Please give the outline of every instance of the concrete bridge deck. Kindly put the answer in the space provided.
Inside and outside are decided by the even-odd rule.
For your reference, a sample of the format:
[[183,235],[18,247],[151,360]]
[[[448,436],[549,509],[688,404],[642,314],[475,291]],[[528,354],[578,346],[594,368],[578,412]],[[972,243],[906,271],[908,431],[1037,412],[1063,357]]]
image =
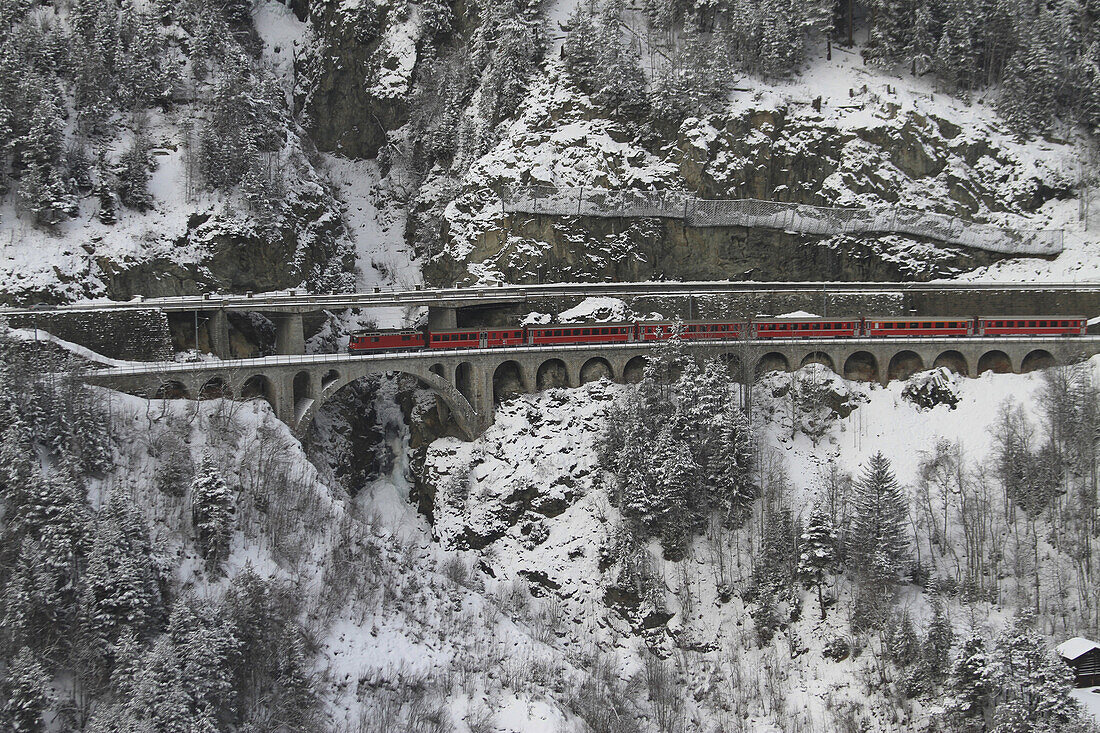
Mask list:
[[[556,386],[574,386],[605,376],[619,382],[636,380],[656,343],[655,342],[564,346],[529,346],[489,349],[430,350],[368,354],[281,355],[261,358],[186,362],[138,362],[85,372],[81,377],[87,382],[153,397],[204,398],[222,396],[267,399],[279,418],[304,435],[318,409],[348,383],[372,374],[401,373],[411,375],[438,395],[443,410],[469,438],[477,435],[491,423],[495,404],[501,397],[505,381],[529,392]],[[1059,363],[1068,363],[1100,353],[1100,336],[1035,338],[1023,337],[799,339],[770,339],[683,342],[686,349],[713,354],[726,360],[735,374],[796,369],[810,363],[821,363],[848,379],[881,382],[906,378],[919,370],[940,365],[973,378],[985,371],[1025,372]]]

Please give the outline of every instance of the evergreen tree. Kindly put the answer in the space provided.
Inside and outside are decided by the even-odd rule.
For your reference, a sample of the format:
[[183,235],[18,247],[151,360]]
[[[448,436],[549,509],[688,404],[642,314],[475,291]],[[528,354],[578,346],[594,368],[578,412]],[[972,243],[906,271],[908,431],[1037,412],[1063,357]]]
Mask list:
[[968,92],[980,85],[980,51],[977,41],[979,21],[976,15],[973,3],[968,0],[951,0],[945,10],[947,16],[936,55],[936,70],[947,83],[957,89]]
[[926,673],[928,680],[935,684],[941,683],[948,672],[950,654],[954,639],[954,633],[946,615],[945,604],[942,599],[935,597],[932,603],[933,616],[930,622],[924,642],[923,656]]
[[1044,6],[1040,5],[1037,14],[1031,21],[1021,26],[1023,35],[1020,45],[1012,56],[1005,71],[1004,89],[999,101],[999,109],[1011,125],[1021,132],[1047,130],[1057,107],[1055,95],[1061,84],[1061,77],[1066,70],[1057,57],[1056,35],[1058,31],[1055,18]]
[[822,506],[817,505],[811,512],[807,526],[801,537],[801,550],[798,569],[799,575],[804,582],[814,586],[818,596],[821,619],[826,619],[826,609],[823,588],[826,576],[836,572],[839,564],[837,554],[838,535],[832,519]]
[[641,65],[640,51],[635,44],[623,42],[622,10],[622,0],[605,0],[601,15],[601,21],[596,52],[596,88],[594,92],[594,100],[615,115],[620,115],[629,119],[640,119],[648,111],[648,99],[646,94],[647,80]]
[[851,569],[858,573],[863,569],[876,568],[885,577],[898,578],[910,556],[910,542],[908,532],[908,501],[892,473],[888,459],[880,452],[872,457],[861,479],[854,487],[854,514],[850,531],[848,554]]
[[667,559],[680,559],[686,550],[690,540],[691,515],[689,509],[689,500],[695,479],[696,469],[687,444],[674,438],[670,433],[662,432],[658,439],[656,458],[659,473],[658,498],[662,548]]
[[915,13],[912,34],[907,46],[906,53],[913,73],[919,76],[923,75],[932,69],[934,57],[937,49],[937,41],[935,23],[932,12],[927,3],[918,3]]
[[240,663],[240,642],[235,633],[235,623],[211,604],[187,596],[177,604],[169,621],[168,633],[172,641],[180,668],[181,680],[193,712],[199,720],[208,721],[211,732],[234,718],[236,701],[235,668]]
[[579,2],[566,22],[566,34],[562,49],[564,67],[578,87],[590,95],[597,89],[597,76],[600,50],[593,5],[589,2]]
[[996,733],[1019,733],[1064,731],[1080,723],[1080,708],[1071,695],[1073,677],[1069,667],[1048,648],[1043,638],[1033,627],[1032,617],[1022,613],[1007,627],[998,639],[994,655],[996,710],[994,720]]
[[902,58],[909,43],[910,36],[914,27],[917,4],[912,0],[873,0],[873,22],[867,56],[887,65],[898,62]]
[[80,617],[81,640],[92,674],[103,675],[111,664],[114,648],[121,636],[128,631],[140,637],[145,636],[155,629],[162,617],[160,584],[152,564],[143,520],[138,512],[120,492],[114,492],[105,508],[101,510],[83,578],[83,589],[80,601]]
[[26,134],[17,141],[16,148],[20,162],[24,167],[18,190],[20,206],[34,215],[36,223],[52,225],[76,213],[77,206],[65,182],[61,166],[64,147],[62,110],[59,100],[59,91],[52,89],[44,88],[39,91],[39,100],[33,111]]
[[[751,584],[754,589],[766,589],[779,600],[789,597],[796,576],[799,558],[798,547],[798,536],[792,514],[788,508],[781,507],[768,512],[758,554],[755,559]],[[756,590],[757,595],[765,594],[764,590]]]
[[151,161],[149,153],[149,143],[143,135],[137,134],[130,145],[120,158],[117,173],[118,194],[122,203],[132,209],[143,212],[151,208],[153,200],[148,188],[150,177]]
[[233,527],[234,503],[232,493],[225,481],[220,470],[210,457],[206,456],[191,486],[192,524],[198,549],[210,572],[215,572],[227,556]]
[[921,653],[921,646],[908,611],[904,610],[894,616],[887,626],[883,635],[883,644],[886,657],[896,666],[900,668],[907,667],[920,659]]
[[37,733],[46,729],[43,723],[43,714],[48,709],[52,698],[49,688],[49,676],[29,648],[23,646],[6,669],[0,690],[3,694],[4,701],[0,710],[0,721],[6,729],[18,733]]
[[297,626],[289,622],[281,630],[278,636],[281,643],[275,684],[276,694],[275,717],[294,730],[310,730],[317,712],[318,700],[313,688],[313,682],[306,656],[303,637]]
[[748,418],[737,406],[731,405],[720,415],[716,429],[718,440],[714,456],[708,465],[709,480],[713,488],[714,504],[728,526],[739,526],[748,505],[760,493],[754,481],[755,455],[755,443]]
[[985,712],[991,701],[993,674],[987,654],[985,641],[980,635],[971,634],[963,643],[959,656],[955,662],[945,691],[947,695],[945,711],[952,730],[962,733],[977,733],[985,730]]

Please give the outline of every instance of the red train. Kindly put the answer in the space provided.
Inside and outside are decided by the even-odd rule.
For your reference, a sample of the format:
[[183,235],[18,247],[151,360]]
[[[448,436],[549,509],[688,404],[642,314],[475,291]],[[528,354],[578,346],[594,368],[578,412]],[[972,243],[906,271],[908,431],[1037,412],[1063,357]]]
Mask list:
[[[684,340],[724,341],[746,339],[897,337],[1065,336],[1080,336],[1086,333],[1087,320],[1082,316],[979,316],[975,317],[906,317],[785,318],[730,322],[722,321],[687,321],[680,325],[680,338]],[[557,345],[662,341],[671,338],[678,328],[673,321],[637,321],[622,323],[533,325],[507,328],[491,327],[440,330],[414,329],[360,332],[351,335],[348,348],[351,353],[398,350],[441,349],[473,349],[531,345]]]

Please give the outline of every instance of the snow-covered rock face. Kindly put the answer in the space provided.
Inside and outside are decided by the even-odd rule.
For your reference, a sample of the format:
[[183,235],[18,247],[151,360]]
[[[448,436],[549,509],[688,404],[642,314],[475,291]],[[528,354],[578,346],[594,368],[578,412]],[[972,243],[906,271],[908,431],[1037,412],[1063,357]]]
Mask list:
[[[428,447],[422,481],[434,489],[434,531],[444,545],[465,549],[481,549],[499,540],[533,550],[547,540],[547,518],[561,517],[567,525],[572,517],[584,517],[593,509],[585,500],[597,479],[595,467],[595,439],[601,429],[604,410],[622,388],[602,380],[575,390],[553,389],[537,395],[522,396],[500,405],[493,425],[482,438],[472,443],[451,438],[437,441]],[[550,577],[547,584],[557,583]]]
[[959,401],[959,390],[958,383],[961,377],[945,367],[941,367],[919,373],[910,378],[902,394],[905,399],[922,408],[931,409],[939,405],[944,405],[953,410]]
[[[432,204],[443,208],[447,239],[428,271],[435,279],[463,281],[667,277],[741,277],[747,271],[758,279],[807,277],[793,255],[771,272],[766,246],[782,249],[782,232],[772,233],[751,262],[714,260],[706,271],[698,269],[699,261],[659,247],[663,240],[687,239],[698,258],[707,260],[707,237],[715,237],[734,250],[752,249],[754,243],[720,228],[682,233],[667,223],[503,216],[498,195],[505,186],[546,185],[564,187],[689,191],[703,198],[750,198],[852,207],[898,205],[1024,228],[1062,227],[1066,220],[1055,200],[1071,192],[1074,146],[1020,142],[1006,132],[997,116],[986,109],[968,108],[947,96],[931,94],[922,83],[906,79],[915,89],[897,89],[892,78],[877,79],[862,69],[821,63],[837,77],[824,85],[813,80],[825,71],[815,66],[805,79],[774,87],[753,81],[754,92],[735,92],[727,110],[705,119],[688,118],[664,140],[641,143],[626,123],[607,119],[549,63],[548,81],[536,82],[501,141],[466,170],[459,195]],[[808,237],[789,243],[835,250],[831,258],[812,258],[819,278],[824,266],[828,277],[936,277],[988,264],[986,256],[961,257],[950,248],[916,243],[903,237],[859,239]],[[825,92],[820,111],[807,102]],[[875,266],[878,261],[901,263],[896,269]],[[892,94],[881,94],[877,82],[891,85]]]

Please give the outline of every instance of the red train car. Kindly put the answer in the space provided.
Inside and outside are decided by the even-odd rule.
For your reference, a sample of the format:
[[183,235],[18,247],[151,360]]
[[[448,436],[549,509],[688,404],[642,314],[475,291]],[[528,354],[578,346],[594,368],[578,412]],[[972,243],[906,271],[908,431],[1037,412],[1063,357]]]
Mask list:
[[741,322],[690,321],[684,324],[680,337],[685,340],[725,340],[741,338],[745,328],[745,324]]
[[936,337],[971,336],[975,334],[973,318],[951,317],[912,317],[904,318],[882,317],[866,317],[864,321],[864,335],[870,337]]
[[1082,316],[1061,316],[1057,317],[1047,316],[980,316],[977,320],[977,334],[984,336],[1015,335],[1044,335],[1073,336],[1086,335],[1087,319]]
[[567,325],[560,324],[527,326],[528,342],[533,345],[554,344],[564,345],[575,344],[628,342],[634,340],[635,326],[629,323],[608,323],[601,324]]
[[509,346],[519,346],[525,343],[523,327],[515,328],[481,328],[436,330],[431,332],[428,344],[431,349],[482,348],[491,348]]
[[852,338],[861,335],[861,319],[787,318],[767,319],[752,321],[749,325],[753,338]]
[[425,335],[424,331],[407,329],[403,330],[360,332],[351,334],[349,339],[348,350],[353,353],[389,350],[413,350],[425,348]]
[[638,322],[634,325],[635,333],[635,340],[644,341],[662,341],[670,339],[676,331],[676,325],[670,321],[663,321],[661,322]]

